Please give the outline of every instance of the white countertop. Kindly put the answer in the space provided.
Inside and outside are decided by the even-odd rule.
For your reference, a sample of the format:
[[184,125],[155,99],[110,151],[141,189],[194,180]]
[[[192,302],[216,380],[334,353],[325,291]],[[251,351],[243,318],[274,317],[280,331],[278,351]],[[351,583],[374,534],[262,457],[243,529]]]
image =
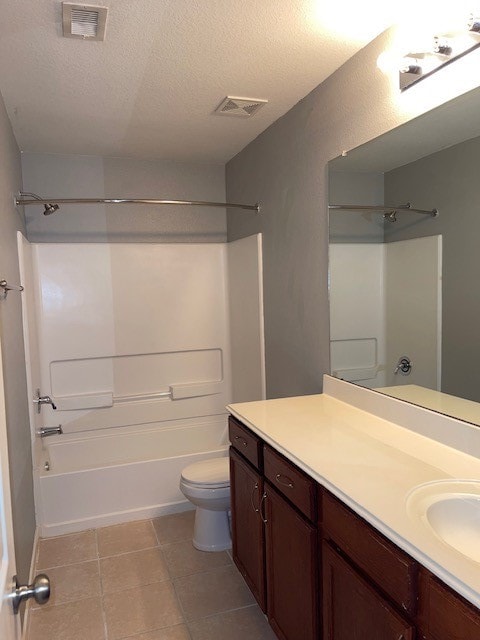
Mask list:
[[[419,485],[439,480],[470,479],[480,480],[480,459],[418,433],[326,394],[228,405],[229,411],[268,443],[334,494],[401,548],[475,605],[480,608],[480,563],[471,560],[442,541],[422,523],[407,514],[406,501],[410,492]],[[418,408],[419,420],[425,410]],[[452,420],[452,430],[459,422]],[[388,399],[400,406],[398,400]]]

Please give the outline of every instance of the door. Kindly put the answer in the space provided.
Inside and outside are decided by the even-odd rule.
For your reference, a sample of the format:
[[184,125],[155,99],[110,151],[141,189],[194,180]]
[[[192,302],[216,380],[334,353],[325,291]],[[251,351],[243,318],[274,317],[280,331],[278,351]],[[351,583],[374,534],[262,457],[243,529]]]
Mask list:
[[13,534],[8,456],[5,405],[1,347],[0,343],[0,588],[2,596],[0,603],[0,639],[5,640],[18,640],[20,636],[20,626],[19,615],[14,615],[10,598],[13,586],[12,578],[16,574]]
[[265,574],[264,527],[261,515],[261,504],[263,492],[263,480],[256,470],[231,449],[230,454],[231,509],[232,517],[232,543],[233,559],[263,611],[265,612]]
[[318,636],[317,574],[318,570],[316,529],[310,524],[282,497],[267,482],[265,488],[266,542],[267,612],[270,625],[281,640],[316,640]]
[[373,587],[361,577],[357,573],[343,558],[332,549],[328,543],[323,542],[323,640],[377,640],[414,640],[414,628],[398,614],[393,609]]

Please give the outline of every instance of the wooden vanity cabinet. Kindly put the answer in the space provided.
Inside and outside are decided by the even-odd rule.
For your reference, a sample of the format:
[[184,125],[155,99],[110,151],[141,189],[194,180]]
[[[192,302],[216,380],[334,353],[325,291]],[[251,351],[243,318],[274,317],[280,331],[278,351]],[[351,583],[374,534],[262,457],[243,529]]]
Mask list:
[[235,419],[230,417],[233,558],[280,640],[480,640],[480,611],[444,584],[338,499]]
[[315,525],[316,517],[316,483],[288,461],[270,448],[264,445],[258,450],[255,435],[237,421],[230,419],[230,438],[232,445],[230,450],[233,559],[262,609],[267,615],[270,625],[280,640],[319,640],[318,574],[319,570],[317,529]]
[[417,606],[418,564],[326,490],[322,490],[323,564],[323,640],[345,640],[352,637],[353,629],[358,640],[374,638],[385,640],[412,640],[415,636],[414,618]]
[[264,491],[263,470],[263,441],[233,416],[229,416],[229,438],[232,445],[230,449],[231,522],[232,534],[232,550],[233,560],[243,576],[263,612],[266,612],[265,561],[265,533],[263,520],[260,511]]
[[413,640],[415,633],[414,626],[403,618],[379,593],[371,584],[357,573],[348,561],[339,554],[328,542],[324,541],[322,546],[323,566],[323,640],[350,640],[354,638],[358,640]]
[[416,616],[418,599],[418,562],[405,553],[339,500],[327,491],[323,489],[323,536],[334,544],[352,563],[370,581],[405,615],[412,620]]
[[319,636],[318,574],[319,570],[318,535],[316,526],[310,521],[316,519],[316,483],[294,465],[267,446],[264,446],[264,468],[265,472],[264,507],[266,538],[267,614],[270,625],[280,640],[317,640]]
[[231,447],[230,452],[230,462],[232,549],[233,559],[264,613],[266,610],[265,567],[265,534],[264,525],[260,513],[260,506],[264,490],[263,477]]
[[480,611],[426,570],[422,568],[420,574],[420,594],[418,624],[419,628],[419,638],[426,640],[480,640]]

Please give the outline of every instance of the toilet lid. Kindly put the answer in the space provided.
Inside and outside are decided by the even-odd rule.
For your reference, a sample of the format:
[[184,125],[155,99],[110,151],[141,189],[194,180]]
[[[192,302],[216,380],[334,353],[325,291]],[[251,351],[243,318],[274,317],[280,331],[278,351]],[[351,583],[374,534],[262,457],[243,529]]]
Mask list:
[[216,486],[214,487],[227,486],[230,484],[229,466],[229,457],[220,457],[222,458],[209,459],[187,466],[182,472],[182,479],[192,484],[206,486]]

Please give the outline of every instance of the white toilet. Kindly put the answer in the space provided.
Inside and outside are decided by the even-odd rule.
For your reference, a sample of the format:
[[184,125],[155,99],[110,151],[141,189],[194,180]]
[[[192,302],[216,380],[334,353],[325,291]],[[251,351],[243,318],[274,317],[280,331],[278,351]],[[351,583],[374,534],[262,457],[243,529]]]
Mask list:
[[229,457],[209,459],[187,466],[181,473],[180,488],[185,497],[196,506],[196,510],[193,541],[193,546],[202,551],[221,551],[231,547],[231,539],[229,519],[230,499]]

